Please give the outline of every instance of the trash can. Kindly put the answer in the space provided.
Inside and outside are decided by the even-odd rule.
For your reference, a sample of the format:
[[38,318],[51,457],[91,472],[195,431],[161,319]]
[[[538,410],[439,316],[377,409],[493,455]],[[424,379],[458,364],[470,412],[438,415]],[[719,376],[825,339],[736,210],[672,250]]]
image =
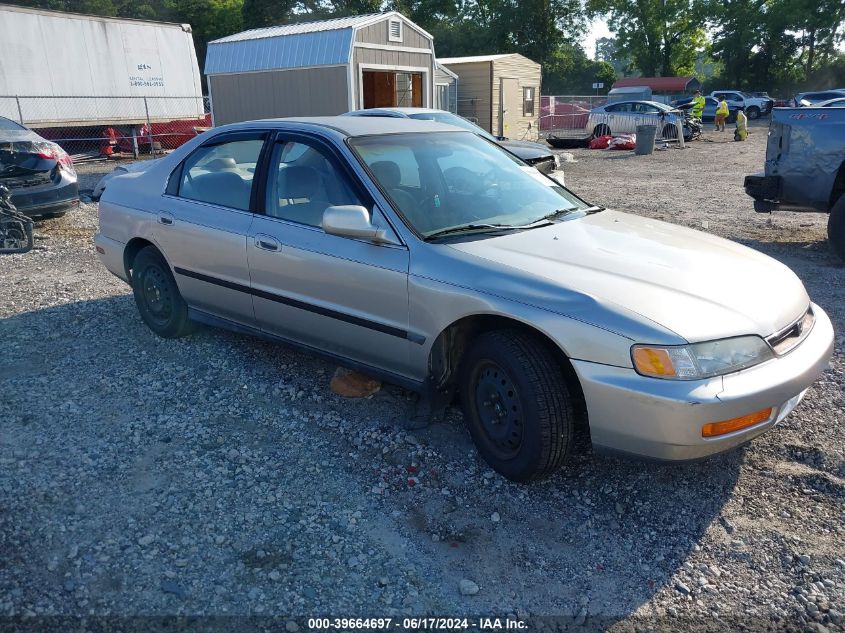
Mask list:
[[653,125],[638,125],[636,128],[636,136],[635,155],[648,155],[653,153],[657,127]]

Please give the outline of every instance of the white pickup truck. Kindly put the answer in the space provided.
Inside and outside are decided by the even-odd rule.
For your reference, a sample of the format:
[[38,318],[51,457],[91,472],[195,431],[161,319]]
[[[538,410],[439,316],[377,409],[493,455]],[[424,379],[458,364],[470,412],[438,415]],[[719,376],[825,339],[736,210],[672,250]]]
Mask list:
[[749,119],[756,119],[771,112],[774,102],[772,99],[764,97],[755,97],[747,93],[736,90],[718,90],[711,92],[710,96],[718,100],[724,97],[728,104],[731,110],[742,107]]

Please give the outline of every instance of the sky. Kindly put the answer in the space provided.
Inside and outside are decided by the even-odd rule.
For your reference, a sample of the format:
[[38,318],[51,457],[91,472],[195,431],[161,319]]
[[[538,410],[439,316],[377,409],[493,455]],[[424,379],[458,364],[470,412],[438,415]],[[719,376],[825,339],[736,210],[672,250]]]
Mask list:
[[611,34],[608,28],[606,21],[602,19],[597,19],[592,22],[590,30],[584,43],[584,47],[587,55],[589,58],[594,59],[595,49],[595,43],[597,38],[605,37],[609,37]]

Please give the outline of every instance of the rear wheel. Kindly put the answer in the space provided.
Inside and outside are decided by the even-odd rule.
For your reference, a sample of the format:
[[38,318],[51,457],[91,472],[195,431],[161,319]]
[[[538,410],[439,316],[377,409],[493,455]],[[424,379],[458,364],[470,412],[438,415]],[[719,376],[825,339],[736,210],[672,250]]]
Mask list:
[[509,479],[524,482],[551,474],[565,462],[572,441],[574,420],[571,394],[562,369],[550,350],[532,335],[516,330],[498,330],[481,334],[470,346],[462,363],[461,376],[461,393],[465,419],[477,449],[492,468]]
[[611,131],[608,125],[604,124],[599,124],[594,128],[593,132],[593,136],[596,138],[603,136],[611,136]]
[[830,212],[828,223],[828,235],[829,243],[836,254],[845,262],[845,194],[843,194],[832,208]]
[[176,338],[190,333],[194,328],[188,317],[187,305],[181,295],[168,265],[158,250],[151,246],[147,246],[139,251],[133,262],[131,278],[134,297],[141,317],[151,330],[163,338]]

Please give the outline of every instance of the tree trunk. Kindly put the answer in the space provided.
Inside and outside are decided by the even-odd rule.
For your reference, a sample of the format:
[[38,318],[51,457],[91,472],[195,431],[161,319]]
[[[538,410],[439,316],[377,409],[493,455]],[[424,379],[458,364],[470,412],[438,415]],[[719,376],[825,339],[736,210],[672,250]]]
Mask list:
[[805,75],[808,79],[812,72],[815,54],[815,49],[816,31],[814,27],[808,34],[808,56],[805,71]]

